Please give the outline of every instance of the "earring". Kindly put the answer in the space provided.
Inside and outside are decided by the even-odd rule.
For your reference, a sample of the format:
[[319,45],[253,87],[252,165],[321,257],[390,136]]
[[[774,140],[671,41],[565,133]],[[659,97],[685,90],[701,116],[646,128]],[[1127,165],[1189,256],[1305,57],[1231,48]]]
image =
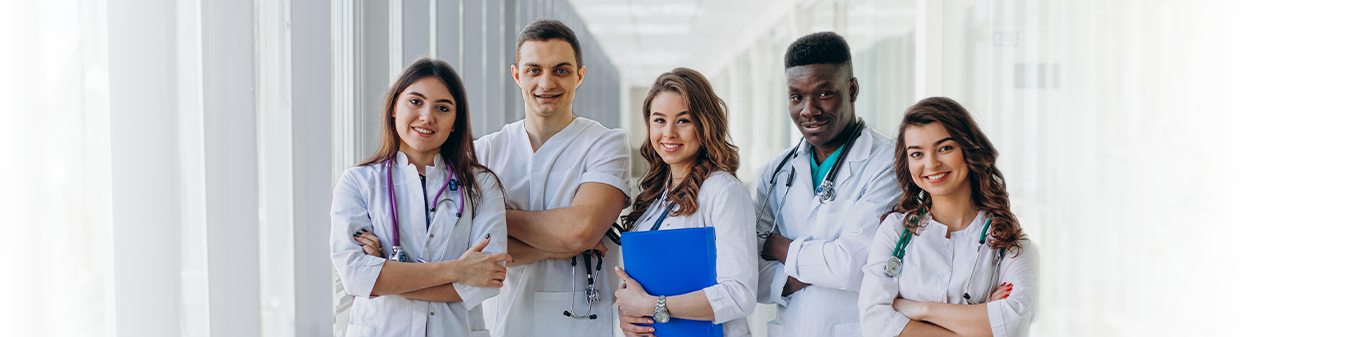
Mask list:
[[922,204],[925,200],[925,194],[923,189],[918,193],[917,198]]

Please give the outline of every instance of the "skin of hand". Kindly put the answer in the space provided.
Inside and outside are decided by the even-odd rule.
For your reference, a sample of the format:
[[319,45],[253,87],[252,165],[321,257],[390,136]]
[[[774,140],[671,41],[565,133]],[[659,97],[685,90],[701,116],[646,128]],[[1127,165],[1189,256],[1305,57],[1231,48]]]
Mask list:
[[786,257],[788,252],[788,248],[793,241],[775,230],[768,238],[763,245],[761,252],[761,257],[766,260],[773,261],[777,261],[780,263],[785,263]]
[[[776,261],[780,263],[785,263],[786,257],[788,252],[788,248],[793,241],[780,233],[776,228],[773,233],[769,236],[762,247],[761,258],[771,261]],[[805,283],[793,277],[789,276],[785,284],[782,292],[782,296],[787,296],[810,285],[809,283]]]
[[[493,254],[485,254],[481,252],[490,242],[491,238],[486,237],[461,255],[459,259],[437,262],[452,264],[457,278],[457,282],[478,287],[501,287],[506,275],[506,267],[497,263],[511,261],[511,256],[505,253]],[[380,241],[373,233],[365,232],[355,238],[361,243],[366,254],[382,258],[380,247]]]
[[643,337],[648,336],[653,337],[654,327],[636,325],[639,324],[652,324],[655,322],[648,317],[632,316],[627,315],[619,311],[619,327],[625,336],[630,336]]
[[620,310],[623,315],[641,317],[653,315],[657,302],[657,297],[652,296],[644,291],[642,286],[625,272],[622,268],[618,266],[615,271],[622,281],[622,285],[615,293]]

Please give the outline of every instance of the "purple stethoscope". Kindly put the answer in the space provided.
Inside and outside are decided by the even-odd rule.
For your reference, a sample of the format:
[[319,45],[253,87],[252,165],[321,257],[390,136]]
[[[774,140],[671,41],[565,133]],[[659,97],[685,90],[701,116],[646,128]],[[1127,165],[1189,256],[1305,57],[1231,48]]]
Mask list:
[[[393,181],[393,172],[394,160],[390,159],[386,165],[388,181],[388,196],[391,209],[391,233],[392,237],[391,244],[391,253],[388,259],[391,261],[402,262],[409,262],[410,260],[408,255],[400,245],[399,222],[395,192]],[[460,193],[460,187],[457,183],[457,179],[453,174],[453,169],[451,164],[446,162],[447,170],[447,180],[449,188],[460,197],[460,202],[456,214],[456,220],[458,221],[462,215],[465,203],[464,195]],[[427,212],[434,212],[442,199],[441,196],[446,189],[439,189],[431,207]],[[420,258],[415,261],[422,264],[427,262]]]

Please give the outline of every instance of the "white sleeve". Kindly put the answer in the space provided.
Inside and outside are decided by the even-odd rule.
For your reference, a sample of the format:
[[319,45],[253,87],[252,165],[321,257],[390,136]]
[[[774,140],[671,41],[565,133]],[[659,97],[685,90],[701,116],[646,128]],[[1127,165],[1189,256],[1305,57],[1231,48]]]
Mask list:
[[839,236],[833,239],[819,240],[808,237],[795,238],[789,246],[789,252],[783,267],[785,273],[803,282],[822,287],[857,292],[863,277],[859,267],[864,265],[868,256],[867,247],[879,224],[879,218],[889,210],[901,193],[891,169],[891,159],[883,160],[874,167],[867,167],[866,174],[876,174],[863,185],[863,191],[845,213],[847,219]]
[[591,157],[586,159],[585,166],[585,171],[580,178],[577,184],[593,182],[605,184],[619,189],[627,198],[627,202],[622,204],[622,208],[628,207],[631,191],[629,186],[630,174],[630,152],[625,132],[619,129],[611,129],[593,144],[589,153]]
[[374,233],[365,196],[370,192],[361,182],[362,178],[358,172],[359,168],[352,168],[345,171],[335,186],[330,214],[331,226],[329,237],[330,259],[346,292],[351,295],[372,298],[376,297],[370,295],[386,259],[365,254],[360,244],[351,235],[362,228]]
[[[492,238],[490,242],[481,252],[488,254],[507,253],[507,232],[503,192],[500,188],[496,178],[490,172],[480,172],[475,175],[481,189],[482,197],[479,206],[474,210],[470,235],[468,243],[470,247],[483,240],[486,235]],[[495,287],[476,287],[460,283],[452,283],[467,310],[479,305],[486,299],[496,296],[501,288]]]
[[[758,268],[757,299],[759,303],[786,305],[786,299],[781,295],[788,276],[783,272],[783,266],[776,261],[763,260],[757,253],[751,256],[757,262]],[[773,196],[768,195],[770,188],[776,187],[769,184],[771,180],[775,181],[772,176],[776,162],[770,162],[760,173],[756,180],[757,184],[754,200],[756,219],[756,234],[758,228],[774,228],[774,216],[771,210],[766,211],[768,199],[776,197],[781,198],[781,195]],[[756,247],[762,246],[763,242],[755,235]],[[789,150],[785,150],[782,155],[787,155]]]
[[[754,258],[757,254],[757,242],[751,238],[754,234],[755,215],[750,205],[751,201],[748,193],[743,185],[736,180],[707,191],[699,191],[698,201],[705,204],[710,211],[705,214],[707,223],[711,224],[716,232],[717,284],[703,289],[714,314],[713,322],[718,324],[747,317],[756,307],[757,262]],[[731,177],[718,177],[711,179],[727,179]]]
[[1037,308],[1040,288],[1039,279],[1039,256],[1038,249],[1034,245],[1033,241],[1023,241],[1019,254],[1007,252],[1005,258],[1001,261],[999,275],[1002,282],[1011,283],[1013,287],[1008,298],[987,303],[988,315],[994,337],[1022,336],[1026,334]]
[[904,315],[894,310],[892,306],[893,301],[899,297],[899,276],[893,277],[886,276],[885,269],[888,260],[892,255],[902,230],[901,221],[904,215],[894,214],[888,216],[880,225],[869,247],[868,262],[862,268],[863,277],[859,293],[858,303],[861,326],[864,336],[898,336],[910,320]]

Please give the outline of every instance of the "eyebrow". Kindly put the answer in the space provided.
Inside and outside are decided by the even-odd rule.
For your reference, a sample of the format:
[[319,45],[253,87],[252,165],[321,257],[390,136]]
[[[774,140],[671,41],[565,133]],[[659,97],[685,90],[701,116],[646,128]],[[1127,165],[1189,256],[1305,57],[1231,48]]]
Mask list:
[[[947,141],[953,140],[952,137],[947,137],[933,143],[936,145],[936,146],[943,143]],[[907,149],[921,149],[921,147],[917,145],[912,145],[907,147]]]
[[[427,97],[419,92],[409,92],[405,94],[416,96],[425,99],[427,99]],[[448,99],[440,99],[435,102],[440,103],[444,102],[445,103],[454,105],[453,101],[452,101]]]
[[[667,114],[660,112],[656,111],[651,113],[651,116],[659,115],[662,116],[666,116],[667,118]],[[682,111],[677,113],[676,112],[675,116],[680,116],[687,115],[690,113],[687,111]]]
[[[821,82],[815,86],[815,90],[819,90],[826,89],[831,87],[830,81],[823,81]],[[797,88],[790,86],[788,88],[789,92],[793,92],[797,91]]]
[[[562,62],[556,65],[555,66],[555,67],[566,66],[571,66],[572,68],[572,63],[568,62]],[[538,67],[538,68],[542,67],[540,64],[536,63],[526,63],[525,66],[528,67]]]

